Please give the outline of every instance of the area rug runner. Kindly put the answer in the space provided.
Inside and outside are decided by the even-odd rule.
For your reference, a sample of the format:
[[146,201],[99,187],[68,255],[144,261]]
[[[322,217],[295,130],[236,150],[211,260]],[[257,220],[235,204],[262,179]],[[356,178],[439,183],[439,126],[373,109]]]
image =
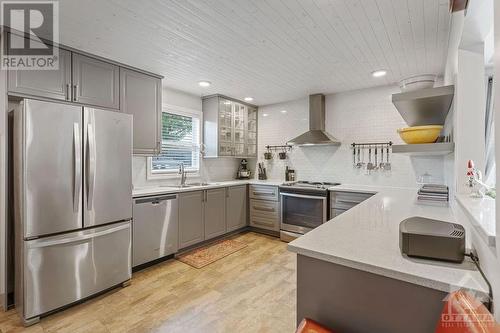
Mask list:
[[228,239],[230,240],[221,240],[211,244],[193,250],[180,255],[176,256],[176,259],[191,266],[199,269],[216,261],[221,259],[246,247],[248,245],[241,242],[234,240]]

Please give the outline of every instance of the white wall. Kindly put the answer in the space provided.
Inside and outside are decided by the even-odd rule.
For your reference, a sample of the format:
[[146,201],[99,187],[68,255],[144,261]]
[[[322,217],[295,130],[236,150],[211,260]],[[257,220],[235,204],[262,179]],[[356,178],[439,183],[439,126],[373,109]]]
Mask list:
[[466,187],[466,169],[468,160],[473,160],[476,167],[484,173],[485,167],[485,139],[484,135],[485,123],[486,94],[485,77],[485,68],[483,52],[476,52],[467,50],[459,49],[458,54],[458,72],[456,76],[455,91],[455,97],[454,124],[453,128],[455,145],[455,161],[456,187],[457,193],[465,193],[471,190]]
[[[490,33],[483,13],[491,14],[492,1],[488,0],[481,2],[471,2],[471,5],[482,8],[478,16],[474,7],[469,7],[466,19],[463,12],[453,13],[452,26],[456,26],[455,33],[460,43],[451,46],[448,53],[447,70],[445,77],[449,79],[448,84],[455,84],[456,91],[452,117],[448,123],[453,123],[454,137],[456,144],[455,153],[451,162],[455,164],[457,191],[464,192],[463,184],[465,183],[465,163],[467,159],[474,159],[478,167],[484,170],[484,111],[485,107],[484,64],[485,59],[489,60],[491,52],[483,43]],[[500,321],[500,245],[500,219],[497,212],[496,223],[496,247],[487,246],[483,238],[479,236],[475,228],[471,229],[470,237],[473,247],[477,252],[480,259],[480,264],[492,286],[495,306],[494,313],[496,320]],[[495,50],[494,55],[496,84],[500,75],[500,6],[496,6],[494,10],[495,20]],[[495,143],[497,166],[500,161],[500,121],[495,124]],[[457,218],[459,223],[467,218],[461,209],[457,209]],[[500,103],[495,103],[495,109],[496,119],[500,119]],[[500,89],[495,88],[495,100],[500,101]],[[496,198],[496,206],[499,207],[500,197]],[[497,169],[497,179],[500,179],[500,169]],[[489,10],[483,7],[489,5]]]
[[336,181],[344,183],[412,187],[416,186],[417,177],[427,172],[433,176],[434,181],[443,181],[443,161],[442,157],[414,158],[397,154],[391,154],[392,172],[374,172],[367,176],[364,171],[352,167],[352,151],[349,145],[353,142],[378,142],[392,141],[396,143],[403,143],[396,131],[399,128],[407,126],[392,103],[391,95],[400,91],[397,86],[387,86],[326,95],[326,131],[343,142],[340,147],[327,146],[313,147],[294,147],[286,162],[275,158],[270,161],[262,160],[266,145],[280,145],[300,134],[308,129],[308,97],[299,100],[259,107],[259,161],[266,163],[269,179],[284,179],[285,164],[296,170],[298,179]]
[[[234,179],[239,162],[239,159],[231,158],[218,158],[214,159],[200,159],[200,178],[188,177],[188,181],[218,181]],[[162,103],[192,110],[198,111],[202,111],[202,102],[201,97],[180,91],[163,87]],[[133,183],[135,188],[141,187],[152,186],[162,184],[171,184],[180,182],[178,177],[166,179],[147,179],[147,157],[137,156],[133,156]]]

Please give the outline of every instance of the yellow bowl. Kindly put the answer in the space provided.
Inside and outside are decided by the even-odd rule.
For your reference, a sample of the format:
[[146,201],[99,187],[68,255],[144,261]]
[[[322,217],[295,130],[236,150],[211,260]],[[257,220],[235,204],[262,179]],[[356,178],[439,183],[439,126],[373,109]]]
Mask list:
[[438,125],[430,125],[426,126],[417,126],[405,128],[398,129],[398,133],[404,142],[408,144],[414,144],[431,143],[435,142],[439,135],[443,127],[444,126]]

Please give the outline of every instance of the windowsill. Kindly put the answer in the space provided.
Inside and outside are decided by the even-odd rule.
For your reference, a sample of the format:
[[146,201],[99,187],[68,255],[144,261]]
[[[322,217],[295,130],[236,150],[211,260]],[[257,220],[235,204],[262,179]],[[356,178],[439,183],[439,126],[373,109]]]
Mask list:
[[481,198],[473,198],[466,194],[456,194],[455,196],[456,200],[469,218],[481,237],[485,240],[488,246],[495,247],[496,245],[496,228],[495,205],[495,199],[489,197]]
[[[169,180],[175,179],[179,179],[181,178],[179,174],[180,173],[174,172],[176,173],[153,173],[148,170],[147,177],[148,180],[152,180],[171,179]],[[195,178],[200,177],[200,173],[198,172],[187,172],[186,175],[189,178]]]

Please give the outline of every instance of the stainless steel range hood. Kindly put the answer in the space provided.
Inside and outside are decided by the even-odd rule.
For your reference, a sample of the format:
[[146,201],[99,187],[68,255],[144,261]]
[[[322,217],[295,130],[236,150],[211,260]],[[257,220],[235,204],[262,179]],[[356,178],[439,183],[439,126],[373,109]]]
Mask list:
[[314,94],[309,96],[309,131],[306,132],[293,139],[288,141],[288,144],[293,145],[304,146],[327,145],[340,145],[340,141],[325,131],[325,96],[322,94]]

